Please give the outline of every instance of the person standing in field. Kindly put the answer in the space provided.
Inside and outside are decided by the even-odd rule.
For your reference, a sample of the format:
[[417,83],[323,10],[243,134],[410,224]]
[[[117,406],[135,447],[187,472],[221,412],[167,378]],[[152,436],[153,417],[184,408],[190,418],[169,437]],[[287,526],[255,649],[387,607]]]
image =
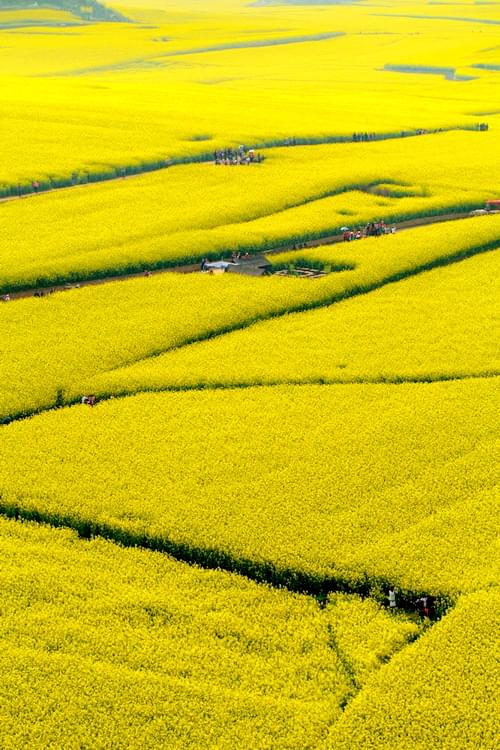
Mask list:
[[419,598],[418,598],[416,602],[417,608],[420,616],[422,617],[426,616],[428,598],[427,596],[423,596]]
[[434,600],[433,596],[429,595],[427,597],[426,596],[427,600],[425,611],[426,615],[429,619],[434,619],[435,617],[435,607]]
[[388,596],[389,608],[391,609],[395,609],[397,605],[396,604],[396,590],[392,588],[388,590]]

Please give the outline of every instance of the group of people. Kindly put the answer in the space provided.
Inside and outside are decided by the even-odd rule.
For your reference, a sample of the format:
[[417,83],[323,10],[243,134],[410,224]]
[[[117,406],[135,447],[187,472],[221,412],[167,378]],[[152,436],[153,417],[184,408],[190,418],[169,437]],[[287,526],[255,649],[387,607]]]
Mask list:
[[347,242],[368,237],[375,237],[390,234],[395,234],[396,230],[396,225],[387,226],[383,220],[379,222],[370,222],[365,227],[352,230],[347,228],[343,232],[343,241]]
[[254,163],[260,163],[263,158],[261,154],[257,152],[252,148],[247,149],[244,145],[240,145],[237,149],[227,148],[229,149],[215,150],[214,153],[214,161],[215,165],[248,165]]
[[[429,619],[434,619],[436,615],[435,602],[434,597],[430,595],[424,595],[415,600],[415,605],[418,612],[421,617],[425,617]],[[390,588],[387,596],[389,608],[393,610],[397,608],[397,590],[394,588]]]
[[74,289],[79,289],[81,284],[73,284],[67,283],[61,287],[51,288],[44,290],[45,289],[40,289],[34,292],[34,297],[41,298],[47,295],[51,295],[60,291],[68,291]]
[[367,141],[376,140],[380,138],[376,133],[370,133],[366,132],[360,133],[354,132],[352,135],[352,142],[362,142]]

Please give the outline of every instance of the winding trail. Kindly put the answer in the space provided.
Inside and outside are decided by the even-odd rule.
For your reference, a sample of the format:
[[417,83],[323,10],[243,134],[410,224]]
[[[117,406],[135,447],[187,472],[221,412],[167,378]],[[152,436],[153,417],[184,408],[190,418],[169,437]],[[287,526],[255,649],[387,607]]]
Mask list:
[[[14,291],[4,290],[4,294],[8,293],[11,301],[35,296],[42,296],[49,293],[66,291],[85,287],[123,281],[130,279],[167,273],[180,273],[184,274],[198,272],[200,268],[200,263],[172,265],[170,261],[165,261],[165,267],[151,269],[141,264],[138,270],[129,273],[105,275],[95,278],[78,280],[77,282],[70,282],[30,288]],[[441,223],[469,218],[469,212],[456,212],[458,213],[435,214],[407,219],[394,223],[396,227],[400,231],[430,224]],[[262,250],[262,254],[269,256],[288,251],[317,247],[323,245],[335,244],[343,241],[342,234],[331,234],[301,243],[301,247],[297,249],[296,244],[285,243],[278,247],[267,250]],[[323,198],[315,198],[305,202],[312,202]],[[260,254],[260,249],[256,248],[255,256]],[[254,257],[253,253],[250,258]]]
[[[145,160],[139,164],[102,167],[102,171],[93,173],[85,167],[76,167],[72,176],[58,178],[56,182],[37,175],[25,180],[21,180],[0,192],[0,203],[21,198],[34,198],[43,193],[70,189],[87,185],[116,180],[188,164],[195,164],[213,161],[214,149],[228,147],[237,148],[236,144],[228,143],[224,145],[213,143],[210,151],[186,157],[167,157],[150,161]],[[408,138],[446,132],[467,131],[480,132],[477,125],[464,124],[459,126],[427,129],[417,128],[410,130],[402,130],[385,133],[354,133],[350,135],[333,134],[321,136],[292,136],[269,140],[263,139],[255,142],[247,147],[261,151],[274,148],[351,143],[363,143]],[[36,191],[32,187],[33,181],[39,181],[39,186]],[[260,164],[254,164],[250,168],[256,168]]]

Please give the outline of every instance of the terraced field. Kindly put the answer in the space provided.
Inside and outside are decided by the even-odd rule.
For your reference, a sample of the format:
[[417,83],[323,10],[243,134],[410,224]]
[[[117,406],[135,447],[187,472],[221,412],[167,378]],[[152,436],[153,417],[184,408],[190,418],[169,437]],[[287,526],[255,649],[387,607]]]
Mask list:
[[[498,13],[494,3],[457,5],[281,2],[134,0],[115,9],[0,6],[0,50],[3,148],[0,157],[0,541],[1,743],[7,750],[171,748],[181,750],[357,750],[383,749],[494,750],[500,733],[495,708],[498,590],[499,214],[468,216],[499,196]],[[230,263],[227,273],[199,272],[202,259]],[[384,221],[395,233],[363,237]],[[322,271],[318,278],[295,275],[303,267]],[[240,159],[255,146],[263,160]]]

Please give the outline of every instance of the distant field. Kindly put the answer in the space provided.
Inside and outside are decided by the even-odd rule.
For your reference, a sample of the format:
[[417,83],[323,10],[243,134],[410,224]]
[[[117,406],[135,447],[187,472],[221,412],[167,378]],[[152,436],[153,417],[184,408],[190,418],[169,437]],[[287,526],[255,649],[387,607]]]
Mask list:
[[[496,79],[490,72],[470,66],[498,62],[493,51],[498,42],[495,25],[404,17],[391,13],[391,7],[379,9],[357,5],[305,6],[273,5],[258,7],[241,0],[219,1],[202,10],[199,3],[185,4],[156,3],[158,10],[124,8],[135,24],[91,24],[59,35],[5,34],[0,49],[3,91],[2,154],[0,158],[0,184],[28,189],[32,180],[61,182],[85,179],[129,166],[154,165],[167,159],[199,156],[221,146],[278,141],[295,137],[308,138],[350,136],[355,132],[396,133],[403,130],[475,125],[493,107]],[[473,81],[449,81],[437,77],[384,71],[386,65],[452,67],[458,75],[473,75]],[[497,6],[471,5],[472,18],[493,18]],[[426,14],[438,14],[439,8],[425,5]],[[19,143],[19,128],[31,136]],[[313,41],[329,33],[333,38]],[[168,87],[168,97],[157,94]],[[357,91],[370,91],[369,99]],[[296,42],[271,45],[288,39]]]

